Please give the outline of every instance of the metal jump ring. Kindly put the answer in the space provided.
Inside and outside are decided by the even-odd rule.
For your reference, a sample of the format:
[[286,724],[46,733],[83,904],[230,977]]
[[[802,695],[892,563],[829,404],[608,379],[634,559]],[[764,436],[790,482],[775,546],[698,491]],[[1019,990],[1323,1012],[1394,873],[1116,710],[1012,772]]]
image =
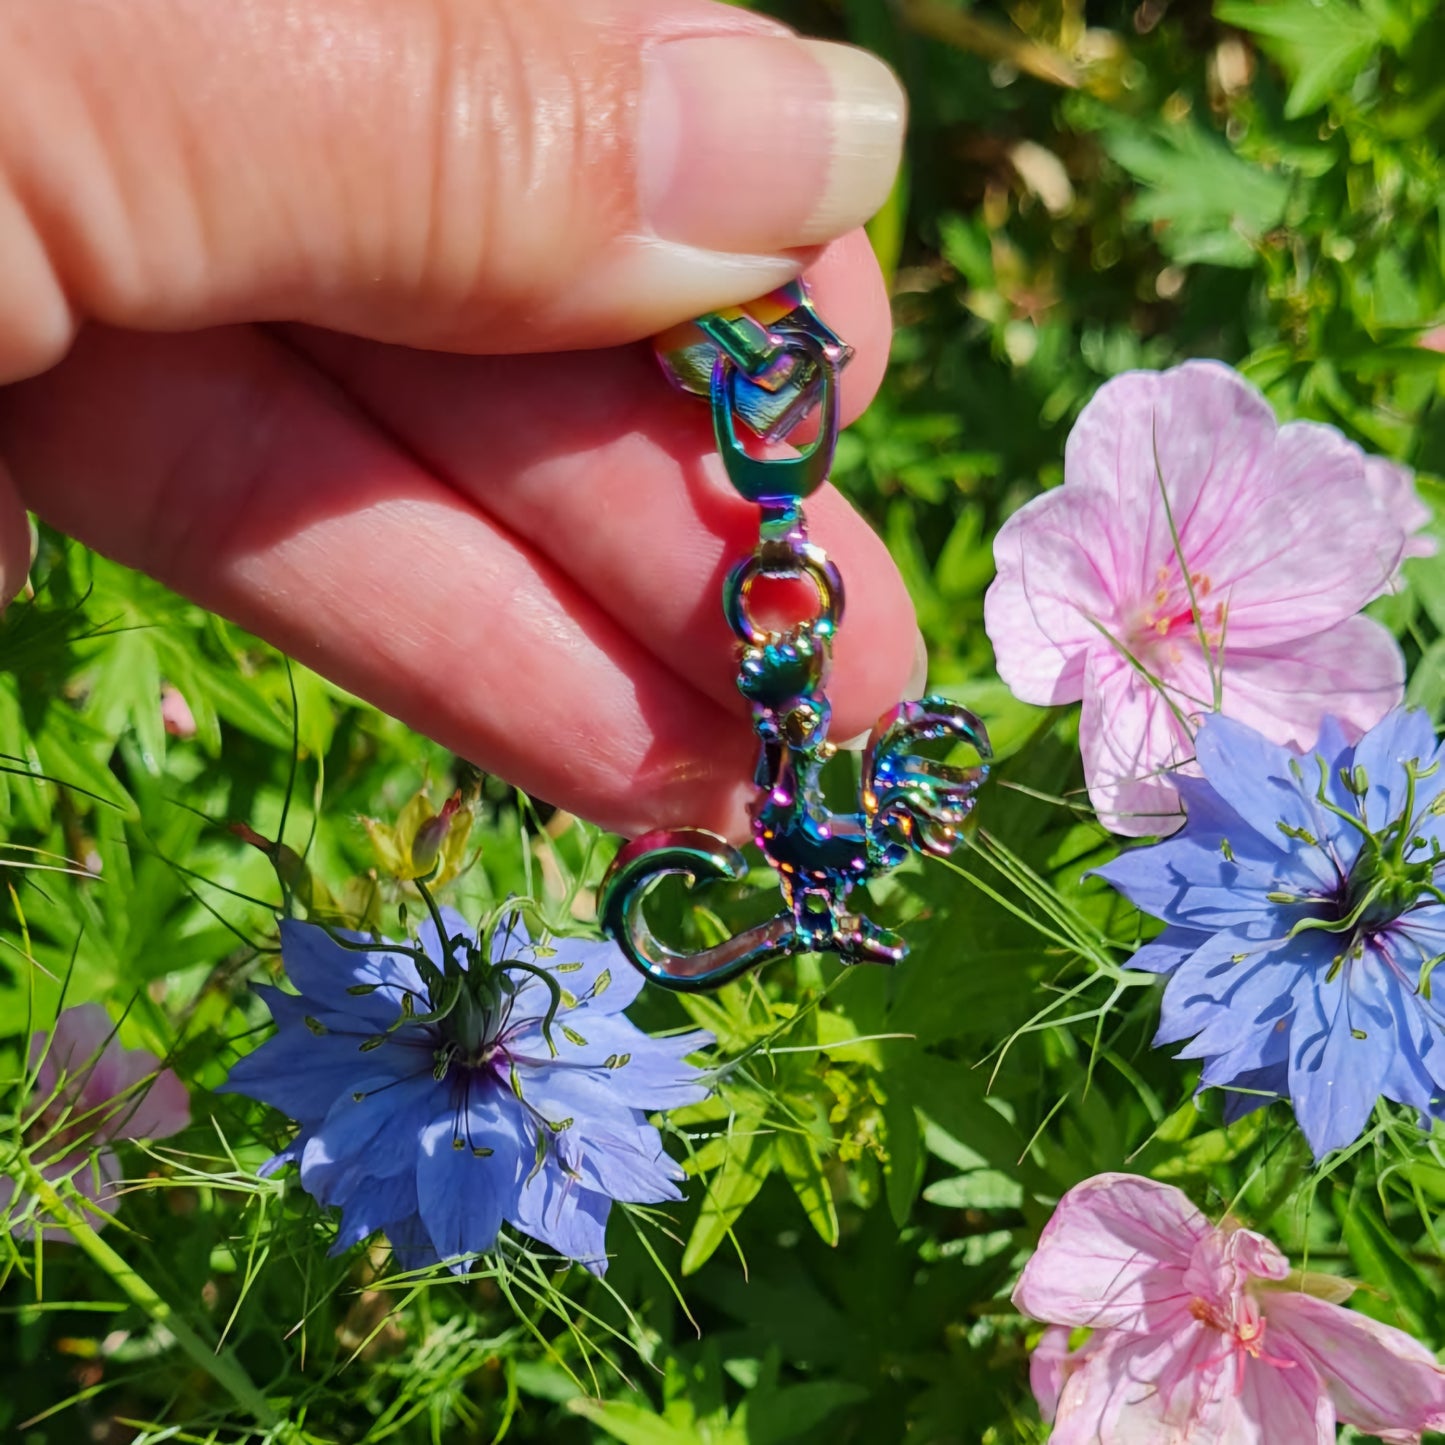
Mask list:
[[845,600],[843,582],[839,570],[822,549],[810,543],[800,543],[790,547],[788,565],[780,565],[761,551],[735,565],[729,572],[724,584],[724,609],[726,618],[735,635],[750,645],[764,645],[772,635],[771,631],[759,627],[748,614],[748,594],[754,581],[761,576],[780,578],[807,576],[818,593],[819,610],[816,618],[809,624],[812,628],[834,633],[842,619]]

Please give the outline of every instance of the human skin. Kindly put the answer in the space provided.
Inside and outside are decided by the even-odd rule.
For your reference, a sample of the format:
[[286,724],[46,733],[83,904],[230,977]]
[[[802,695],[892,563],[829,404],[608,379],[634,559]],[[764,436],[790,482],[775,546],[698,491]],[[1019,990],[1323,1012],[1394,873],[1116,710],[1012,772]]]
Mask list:
[[[805,270],[821,312],[858,350],[841,387],[845,423],[867,406],[883,372],[891,326],[883,283],[859,225],[884,201],[901,145],[903,98],[884,67],[857,51],[802,42],[772,21],[703,0],[122,0],[7,0],[0,8],[0,586],[8,598],[22,585],[28,558],[24,509],[238,622],[433,738],[545,799],[624,833],[671,822],[742,831],[754,745],[733,684],[732,642],[718,607],[722,574],[756,541],[756,510],[731,493],[713,451],[707,407],[666,387],[643,339],[678,320],[764,292]],[[839,494],[827,487],[808,504],[814,537],[841,566],[850,594],[831,687],[837,738],[860,732],[904,693],[919,656],[913,609],[884,547]]]

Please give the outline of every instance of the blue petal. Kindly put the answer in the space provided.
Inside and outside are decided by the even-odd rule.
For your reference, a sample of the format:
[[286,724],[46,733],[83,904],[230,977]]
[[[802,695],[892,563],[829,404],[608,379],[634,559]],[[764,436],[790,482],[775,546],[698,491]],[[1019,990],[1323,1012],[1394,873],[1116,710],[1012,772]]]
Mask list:
[[298,1164],[310,1135],[309,1129],[303,1127],[291,1141],[278,1153],[263,1163],[257,1170],[258,1176],[262,1178],[269,1178],[289,1164]]
[[[1387,992],[1394,1011],[1399,1047],[1390,1061],[1382,1087],[1387,1097],[1417,1109],[1422,1117],[1422,1127],[1428,1128],[1428,1118],[1445,1116],[1445,1092],[1440,1075],[1445,1071],[1445,1037],[1438,1022],[1418,1006],[1418,997],[1404,986],[1397,986]],[[1386,960],[1381,958],[1378,965],[1388,967]]]
[[593,1274],[602,1276],[607,1268],[605,1241],[606,1225],[612,1201],[603,1195],[593,1192],[565,1174],[554,1163],[543,1167],[523,1188],[508,1218],[519,1229],[565,1256],[582,1264]]
[[283,1030],[236,1063],[218,1091],[242,1094],[273,1106],[303,1124],[320,1124],[338,1098],[351,1093],[362,1076],[386,1075],[396,1080],[431,1071],[431,1053],[394,1039],[380,1048],[364,1054],[359,1051],[360,1038],[350,1034],[314,1035],[302,1026]]
[[[539,956],[524,930],[507,936],[501,929],[494,937],[494,961],[501,963],[518,958],[551,974],[564,992],[577,1002],[569,1006],[585,1008],[592,1016],[618,1014],[637,998],[644,981],[613,942],[560,937],[546,945],[551,952]],[[546,985],[532,975],[516,973],[519,999],[525,996],[532,1009],[544,1014],[551,998]]]
[[[460,1113],[450,1109],[432,1120],[421,1133],[416,1179],[419,1212],[437,1254],[444,1260],[469,1260],[493,1248],[501,1222],[515,1201],[524,1168],[531,1166],[530,1145],[524,1165],[524,1131],[520,1108],[493,1090],[481,1098],[473,1097]],[[476,1149],[490,1149],[492,1154],[478,1157]]]
[[1290,1031],[1295,1011],[1292,997],[1285,997],[1268,1006],[1254,1029],[1237,1032],[1232,1041],[1226,1041],[1223,1030],[1205,1030],[1221,1045],[1218,1052],[1201,1052],[1193,1047],[1182,1052],[1203,1056],[1206,1061],[1200,1077],[1200,1088],[1226,1088],[1237,1085],[1255,1075],[1282,1071],[1278,1093],[1286,1094]]
[[1196,951],[1212,937],[1211,933],[1169,926],[1157,937],[1144,945],[1130,958],[1127,967],[1134,970],[1161,974],[1170,973],[1186,958]]
[[624,1017],[609,1017],[581,1008],[558,1014],[551,1027],[552,1043],[557,1051],[554,1058],[542,1029],[543,1016],[526,1007],[532,1002],[545,1003],[545,992],[538,990],[531,997],[517,999],[502,1038],[508,1053],[514,1058],[541,1066],[557,1063],[574,1066],[602,1067],[608,1059],[632,1052],[639,1045],[651,1045],[652,1039]]
[[682,1198],[675,1182],[684,1176],[677,1164],[665,1152],[659,1132],[647,1123],[637,1111],[626,1110],[601,1117],[596,1110],[569,1115],[569,1101],[557,1093],[528,1100],[545,1118],[558,1122],[570,1119],[566,1127],[547,1136],[548,1146],[565,1172],[578,1176],[583,1184],[616,1200],[640,1203],[657,1203]]
[[523,1098],[528,1106],[553,1123],[568,1119],[574,1120],[583,1135],[594,1129],[604,1129],[623,1135],[644,1122],[642,1114],[626,1102],[612,1085],[610,1074],[599,1070],[518,1070]]
[[[280,923],[282,954],[288,976],[301,993],[368,1021],[372,1032],[384,1027],[396,1018],[404,992],[424,995],[425,991],[413,961],[407,955],[376,947],[363,952],[341,946],[321,927],[287,918]],[[336,930],[338,935],[356,943],[374,943],[367,936],[344,930]],[[349,987],[377,986],[377,991],[368,995],[348,995]]]
[[1218,1085],[1226,1091],[1223,1112],[1225,1124],[1232,1124],[1256,1110],[1286,1097],[1288,1090],[1288,1062],[1280,1062],[1273,1065],[1242,1073],[1228,1083]]
[[1248,1036],[1269,1033],[1292,1008],[1293,991],[1327,965],[1338,941],[1312,932],[1295,939],[1275,939],[1262,946],[1251,943],[1233,932],[1218,933],[1179,966],[1164,990],[1156,1047],[1193,1036],[1195,1041],[1182,1054],[1186,1057],[1202,1057],[1226,1052]]
[[542,966],[554,973],[558,981],[569,993],[578,998],[590,1014],[617,1014],[627,1007],[639,996],[644,982],[642,974],[629,964],[619,948],[610,941],[592,941],[573,938],[555,938],[549,945],[556,950],[554,957],[539,960]]
[[1304,998],[1291,1030],[1289,1090],[1298,1121],[1316,1159],[1353,1142],[1363,1132],[1379,1096],[1398,1040],[1393,1010],[1379,988],[1379,971],[1370,956],[1346,966],[1333,986]]
[[638,1203],[659,1203],[679,1200],[683,1197],[676,1183],[683,1173],[664,1150],[658,1130],[643,1124],[625,1135],[603,1130],[588,1133],[581,1141],[579,1168],[582,1180],[589,1188],[616,1201]]
[[518,1064],[518,1072],[528,1098],[534,1090],[565,1090],[575,1109],[595,1110],[636,1109],[654,1111],[681,1107],[703,1101],[711,1091],[706,1076],[678,1057],[688,1046],[686,1040],[677,1040],[678,1050],[672,1051],[642,1035],[627,1062],[612,1068],[574,1067],[546,1063]]
[[[1434,902],[1407,911],[1390,924],[1384,935],[1387,940],[1404,940],[1413,952],[1414,966],[1422,967],[1431,960],[1445,953],[1445,906]],[[1444,973],[1441,982],[1445,983]]]
[[384,1178],[372,1180],[365,1191],[344,1201],[338,1235],[329,1252],[333,1256],[339,1255],[376,1232],[391,1229],[395,1222],[415,1216],[417,1208],[414,1170],[406,1170]]
[[1142,910],[1176,927],[1200,931],[1247,927],[1257,936],[1267,937],[1285,931],[1280,906],[1269,901],[1267,895],[1290,881],[1299,889],[1318,891],[1321,885],[1310,870],[1296,866],[1294,855],[1262,840],[1231,811],[1221,808],[1211,789],[1195,780],[1177,780],[1190,814],[1182,832],[1160,843],[1126,851],[1095,871]]
[[409,1272],[435,1267],[442,1263],[418,1212],[408,1216],[387,1223],[383,1227],[397,1264],[402,1271]]
[[[1263,839],[1276,843],[1294,861],[1295,869],[1304,868],[1322,887],[1333,887],[1358,850],[1358,837],[1345,838],[1354,831],[1317,805],[1314,794],[1319,784],[1319,762],[1273,743],[1245,725],[1216,713],[1205,718],[1196,738],[1196,757],[1209,783],[1229,807]],[[1296,830],[1314,837],[1322,846],[1316,846],[1292,837],[1284,829]],[[1345,856],[1335,856],[1325,849],[1336,844],[1349,847]]]
[[713,1043],[713,1036],[702,1031],[664,1039],[654,1039],[623,1018],[598,1017],[579,1010],[569,1015],[565,1024],[575,1037],[568,1038],[559,1020],[552,1029],[558,1057],[550,1057],[540,1027],[526,1029],[506,1043],[509,1055],[532,1077],[555,1071],[587,1070],[608,1082],[615,1096],[634,1107],[655,1110],[700,1102],[709,1092],[708,1074],[685,1061],[687,1056]]
[[[1434,729],[1427,714],[1420,710],[1399,708],[1389,714],[1362,738],[1354,750],[1353,765],[1364,770],[1368,785],[1363,801],[1364,816],[1370,829],[1377,832],[1399,817],[1404,809],[1408,790],[1405,763],[1414,761],[1426,769],[1439,754]],[[1438,768],[1432,776],[1418,781],[1413,805],[1416,815],[1445,790],[1445,768]]]
[[306,1190],[325,1205],[342,1204],[371,1187],[372,1180],[414,1170],[418,1133],[446,1095],[429,1072],[398,1082],[380,1074],[356,1081],[352,1091],[340,1096],[321,1125],[311,1133],[301,1157],[301,1181]]

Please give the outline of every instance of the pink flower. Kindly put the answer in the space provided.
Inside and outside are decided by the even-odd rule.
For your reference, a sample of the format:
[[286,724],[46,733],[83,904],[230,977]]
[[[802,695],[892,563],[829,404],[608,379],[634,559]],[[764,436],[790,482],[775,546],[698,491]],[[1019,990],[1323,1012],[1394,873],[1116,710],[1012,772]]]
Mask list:
[[1381,457],[1365,456],[1365,477],[1368,488],[1382,509],[1407,535],[1404,558],[1436,555],[1437,543],[1433,537],[1416,535],[1429,524],[1432,514],[1415,491],[1413,470],[1400,463]]
[[196,735],[197,727],[193,712],[185,696],[171,684],[164,684],[161,689],[160,712],[166,734],[185,740],[192,738]]
[[1201,714],[1218,708],[1280,743],[1311,746],[1325,714],[1335,714],[1357,737],[1403,698],[1403,656],[1385,627],[1356,613],[1389,587],[1405,551],[1411,520],[1392,480],[1377,470],[1372,483],[1363,452],[1331,427],[1302,421],[1280,427],[1264,398],[1230,368],[1214,362],[1191,362],[1164,373],[1128,372],[1104,385],[1085,408],[1067,441],[1064,485],[1026,504],[1005,523],[994,544],[998,575],[987,594],[985,616],[1001,676],[1020,699],[1045,706],[1082,700],[1081,743],[1090,798],[1105,825],[1128,835],[1172,831],[1181,820],[1170,771],[1193,758],[1192,732]]
[[[103,1227],[118,1205],[119,1162],[113,1150],[101,1146],[92,1159],[92,1147],[117,1139],[164,1138],[185,1128],[190,1120],[188,1095],[179,1078],[149,1051],[124,1049],[104,1008],[90,1003],[68,1009],[59,1016],[48,1042],[44,1031],[31,1036],[30,1067],[38,1067],[33,1097],[44,1105],[28,1132],[37,1142],[39,1172],[54,1183],[70,1178],[78,1192],[94,1206],[89,1218],[95,1227]],[[17,1191],[14,1180],[0,1178],[0,1210],[14,1203]],[[46,1239],[69,1241],[68,1231],[48,1224],[40,1231]],[[33,1227],[27,1219],[12,1228],[16,1234],[29,1238]]]
[[[1050,1445],[1334,1445],[1337,1420],[1401,1445],[1445,1424],[1445,1369],[1412,1337],[1333,1302],[1347,1295],[1351,1286],[1335,1277],[1292,1277],[1287,1260],[1271,1241],[1248,1229],[1212,1226],[1179,1189],[1130,1175],[1104,1174],[1083,1182],[1061,1200],[1012,1297],[1020,1311],[1051,1324],[1036,1352],[1031,1378],[1041,1411],[1054,1425]],[[1093,1332],[1077,1350],[1066,1349],[1071,1329]]]

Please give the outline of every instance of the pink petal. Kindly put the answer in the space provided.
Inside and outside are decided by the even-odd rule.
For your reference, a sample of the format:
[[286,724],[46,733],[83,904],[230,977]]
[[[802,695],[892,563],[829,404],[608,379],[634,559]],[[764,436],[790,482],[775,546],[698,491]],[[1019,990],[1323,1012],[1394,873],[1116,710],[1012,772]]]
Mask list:
[[1214,1307],[1220,1318],[1233,1319],[1238,1326],[1246,1315],[1257,1320],[1257,1307],[1246,1287],[1251,1277],[1280,1280],[1289,1274],[1289,1261],[1271,1241],[1251,1231],[1222,1229],[1213,1231],[1198,1243],[1183,1281],[1185,1290]]
[[1280,428],[1264,398],[1233,370],[1214,362],[1192,362],[1163,373],[1128,373],[1104,385],[1081,414],[1066,448],[1066,487],[1104,494],[1136,540],[1126,569],[1114,574],[1114,594],[1123,603],[1143,604],[1163,579],[1177,593],[1170,606],[1186,603],[1179,578],[1180,552],[1215,602],[1225,602],[1235,644],[1264,645],[1320,631],[1344,619],[1387,588],[1405,546],[1405,527],[1375,500],[1365,481],[1363,452],[1331,427],[1298,422]]
[[155,1078],[118,1102],[113,1112],[105,1118],[100,1131],[107,1137],[121,1139],[162,1139],[184,1130],[190,1123],[189,1096],[185,1086],[174,1072],[168,1069],[158,1069],[159,1060],[147,1050],[135,1050],[127,1055],[134,1068],[133,1078],[140,1079],[155,1072]]
[[1428,525],[1433,514],[1416,493],[1413,470],[1390,459],[1368,455],[1365,459],[1365,477],[1367,486],[1377,504],[1407,535],[1405,557],[1432,556],[1437,550],[1437,541],[1432,537],[1413,536]]
[[[1307,748],[1314,746],[1325,716],[1335,716],[1353,739],[1370,729],[1404,699],[1405,670],[1403,655],[1389,631],[1371,618],[1358,615],[1318,634],[1260,649],[1235,649],[1225,644],[1220,712],[1250,726],[1273,742]],[[1196,653],[1179,668],[1180,683],[1191,690],[1209,685]]]
[[1272,1241],[1255,1231],[1243,1228],[1229,1229],[1226,1224],[1227,1255],[1245,1276],[1275,1281],[1285,1279],[1290,1271],[1288,1259]]
[[1431,1352],[1404,1332],[1377,1322],[1356,1311],[1299,1292],[1276,1291],[1260,1296],[1268,1323],[1266,1348],[1286,1339],[1320,1374],[1341,1420],[1385,1439],[1417,1442],[1422,1431],[1445,1429],[1445,1373]]
[[1136,540],[1133,567],[1121,581],[1121,595],[1140,605],[1172,577],[1173,607],[1188,607],[1179,564],[1181,552],[1191,572],[1207,574],[1215,602],[1224,598],[1223,588],[1280,534],[1274,525],[1261,526],[1261,509],[1270,507],[1275,489],[1277,418],[1261,394],[1231,368],[1214,361],[1193,361],[1161,373],[1131,372],[1106,383],[1084,409],[1066,444],[1066,486],[1088,489],[1108,497],[1114,514]]
[[163,725],[167,734],[183,740],[196,736],[197,727],[192,709],[184,695],[172,685],[166,684],[161,688],[160,711]]
[[1085,1365],[1068,1377],[1060,1401],[1049,1445],[1335,1445],[1335,1416],[1320,1380],[1305,1362],[1281,1368],[1235,1353],[1219,1332],[1191,1321],[1189,1326],[1163,1339],[1107,1331]]
[[1154,1445],[1171,1437],[1161,1429],[1160,1412],[1166,1406],[1159,1389],[1159,1378],[1203,1331],[1191,1320],[1179,1336],[1160,1341],[1152,1337],[1103,1330],[1090,1341],[1089,1357],[1065,1379],[1049,1435],[1050,1445]]
[[1180,1190],[1139,1177],[1122,1174],[1101,1174],[1077,1186],[1062,1198],[1014,1292],[1013,1301],[1022,1312],[1048,1323],[1149,1332],[1171,1329],[1190,1319],[1183,1281],[1196,1242],[1211,1232],[1209,1223]]
[[[1336,1445],[1336,1416],[1324,1383],[1308,1363],[1295,1361],[1292,1369],[1247,1356],[1242,1371],[1242,1388],[1233,1403],[1235,1433],[1219,1435],[1221,1445],[1249,1442],[1254,1445]],[[1265,1351],[1271,1344],[1266,1338]]]
[[[77,1125],[99,1141],[110,1138],[163,1138],[189,1125],[189,1096],[174,1072],[160,1067],[160,1060],[147,1049],[123,1049],[115,1035],[115,1026],[102,1006],[87,1003],[64,1011],[58,1018],[37,1076],[37,1093],[44,1099],[64,1077],[61,1099],[78,1116]],[[32,1037],[30,1053],[32,1065],[45,1049],[45,1033],[37,1033]],[[141,1082],[154,1075],[149,1084]]]
[[1117,569],[1112,547],[1120,528],[1097,497],[1062,488],[1038,497],[1013,514],[998,532],[994,546],[997,574],[985,597],[985,627],[995,650],[999,674],[1018,698],[1043,706],[1076,701],[1083,695],[1085,661],[1090,653],[1109,646],[1103,631],[1119,632],[1118,610],[1111,590]]
[[1186,551],[1192,567],[1209,577],[1214,598],[1227,602],[1227,635],[1235,647],[1255,648],[1319,632],[1347,618],[1388,589],[1404,551],[1405,530],[1378,505],[1365,482],[1363,452],[1331,427],[1300,421],[1281,427],[1266,471],[1229,511],[1221,510],[1218,497],[1208,497],[1210,537],[1186,537]]
[[49,1096],[63,1075],[76,1083],[75,1090],[66,1089],[67,1098],[75,1099],[83,1085],[77,1076],[94,1068],[107,1053],[119,1054],[120,1047],[115,1038],[115,1026],[104,1008],[97,1004],[83,1004],[65,1010],[59,1015],[51,1033],[40,1031],[32,1035],[28,1060],[33,1068],[39,1062],[36,1089],[41,1098]]
[[1262,395],[1231,368],[1213,361],[1193,361],[1164,372],[1130,372],[1105,383],[1085,407],[1068,438],[1065,455],[1066,487],[1092,489],[1106,497],[1142,542],[1137,555],[1144,568],[1129,580],[1147,592],[1154,588],[1154,568],[1174,553],[1170,519],[1163,504],[1166,491],[1175,526],[1183,536],[1195,527],[1206,496],[1216,510],[1229,511],[1237,499],[1269,480],[1267,470],[1277,429],[1276,417]]
[[1182,825],[1183,817],[1171,773],[1193,757],[1193,741],[1174,709],[1187,716],[1200,710],[1197,700],[1165,691],[1155,681],[1142,677],[1126,657],[1093,657],[1086,671],[1086,689],[1080,725],[1080,744],[1089,796],[1103,826],[1129,837],[1171,833]]
[[1072,1367],[1082,1363],[1083,1350],[1070,1354],[1070,1340],[1071,1330],[1064,1326],[1048,1326],[1030,1356],[1030,1385],[1043,1419],[1048,1423],[1054,1419],[1061,1393]]
[[[1233,1379],[1217,1333],[1188,1318],[1179,1330],[1161,1337],[1108,1330],[1095,1335],[1088,1360],[1066,1380],[1050,1437],[1051,1445],[1217,1445],[1221,1439],[1235,1439],[1220,1434],[1221,1414],[1229,1400]],[[1253,1437],[1244,1435],[1238,1441],[1253,1444]]]

